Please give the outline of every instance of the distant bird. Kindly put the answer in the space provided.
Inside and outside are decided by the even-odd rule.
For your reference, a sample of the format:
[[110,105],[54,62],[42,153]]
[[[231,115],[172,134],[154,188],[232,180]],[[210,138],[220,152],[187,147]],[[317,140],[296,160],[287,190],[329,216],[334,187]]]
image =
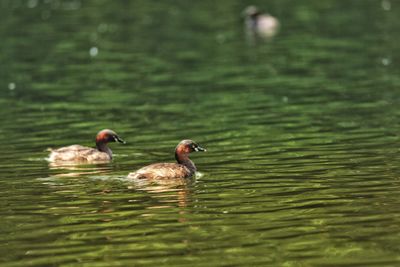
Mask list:
[[197,170],[195,165],[189,158],[189,154],[192,152],[203,151],[207,150],[203,148],[198,145],[198,144],[191,140],[182,140],[177,146],[175,150],[175,158],[177,161],[177,163],[157,163],[146,166],[136,171],[129,174],[127,178],[136,179],[150,179],[154,180],[161,179],[188,178],[194,175]]
[[50,149],[51,152],[49,156],[48,161],[58,163],[89,163],[104,162],[108,162],[112,160],[112,153],[111,149],[107,145],[107,143],[112,142],[126,143],[113,131],[108,129],[104,129],[99,132],[96,137],[96,148],[92,148],[79,145],[73,145],[56,149]]
[[243,12],[244,19],[245,29],[246,34],[250,41],[254,41],[258,38],[265,39],[270,39],[276,35],[279,29],[280,25],[278,19],[266,13],[261,13],[259,9],[255,6],[248,6]]

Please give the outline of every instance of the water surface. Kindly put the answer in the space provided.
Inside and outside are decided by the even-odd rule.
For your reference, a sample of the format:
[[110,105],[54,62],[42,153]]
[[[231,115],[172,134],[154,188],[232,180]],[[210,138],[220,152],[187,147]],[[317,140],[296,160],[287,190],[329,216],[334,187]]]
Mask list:
[[[0,5],[0,108],[1,126],[0,215],[2,219],[0,230],[1,266],[400,266],[400,222],[399,113],[400,92],[399,49],[399,6],[389,1],[256,1],[161,1],[82,1],[74,0],[20,1],[1,0]],[[128,173],[149,163],[161,161],[173,162],[173,150],[180,139],[192,138],[208,149],[208,153],[196,153],[192,157],[201,173],[194,179],[159,184],[134,183],[124,178]],[[116,158],[109,164],[60,167],[50,165],[45,161],[46,149],[76,143],[92,146],[96,131],[110,127],[129,143],[125,145],[111,144]],[[279,18],[282,25],[280,33],[272,40],[251,45],[246,43],[240,18],[241,11],[247,4],[256,4]]]

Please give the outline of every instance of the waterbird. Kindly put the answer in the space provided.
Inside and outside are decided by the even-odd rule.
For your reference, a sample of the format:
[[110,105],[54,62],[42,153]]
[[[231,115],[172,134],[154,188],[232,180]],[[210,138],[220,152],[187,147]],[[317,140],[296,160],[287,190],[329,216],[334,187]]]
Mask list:
[[207,149],[200,147],[195,141],[186,139],[188,140],[183,140],[176,146],[175,151],[175,158],[178,163],[157,163],[146,166],[134,172],[128,174],[128,178],[133,179],[151,179],[155,180],[160,179],[187,178],[191,177],[195,174],[197,170],[195,165],[189,158],[189,154],[192,152],[205,152]]
[[263,13],[255,6],[249,6],[244,9],[243,14],[244,18],[245,30],[247,37],[253,40],[257,38],[265,39],[269,39],[276,35],[279,29],[280,25],[278,19],[274,17],[267,13]]
[[114,131],[107,129],[99,131],[96,137],[96,148],[87,147],[79,145],[72,145],[55,149],[49,149],[51,152],[47,160],[51,162],[61,163],[65,162],[72,163],[89,163],[104,162],[108,162],[112,160],[112,150],[106,145],[110,142],[116,142],[125,144],[126,142],[119,137]]

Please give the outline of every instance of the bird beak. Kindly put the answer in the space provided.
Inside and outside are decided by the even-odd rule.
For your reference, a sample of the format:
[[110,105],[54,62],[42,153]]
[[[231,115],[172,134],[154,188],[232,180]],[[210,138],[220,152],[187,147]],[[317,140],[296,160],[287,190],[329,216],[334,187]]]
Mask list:
[[206,152],[207,150],[206,149],[199,146],[198,146],[193,149],[197,152]]
[[126,144],[126,142],[118,136],[114,136],[115,142],[120,142],[118,143]]

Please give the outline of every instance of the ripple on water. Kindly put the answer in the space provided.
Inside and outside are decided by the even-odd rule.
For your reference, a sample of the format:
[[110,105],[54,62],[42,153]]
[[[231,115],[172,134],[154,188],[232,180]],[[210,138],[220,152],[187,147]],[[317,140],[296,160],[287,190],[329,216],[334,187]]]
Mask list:
[[[0,11],[5,30],[0,32],[2,46],[1,61],[6,68],[0,77],[1,128],[0,211],[2,222],[0,229],[0,262],[6,266],[48,265],[129,266],[284,266],[399,266],[399,206],[400,170],[398,166],[398,103],[400,82],[396,68],[399,42],[393,33],[399,29],[398,11],[390,1],[351,1],[292,1],[291,5],[278,1],[269,1],[269,6],[259,7],[279,17],[282,22],[282,31],[273,42],[246,47],[241,28],[235,21],[243,8],[236,1],[188,2],[146,2],[112,1],[105,7],[90,1],[26,1],[3,1]],[[103,128],[114,128],[128,143],[124,146],[112,146],[115,157],[112,163],[96,165],[56,166],[43,160],[48,154],[46,148],[77,144],[94,146],[93,134]],[[208,149],[207,153],[193,154],[192,158],[201,174],[193,179],[168,182],[129,181],[126,177],[129,172],[154,162],[175,162],[173,148],[184,138],[194,139]],[[224,42],[216,42],[215,36],[224,36]]]

